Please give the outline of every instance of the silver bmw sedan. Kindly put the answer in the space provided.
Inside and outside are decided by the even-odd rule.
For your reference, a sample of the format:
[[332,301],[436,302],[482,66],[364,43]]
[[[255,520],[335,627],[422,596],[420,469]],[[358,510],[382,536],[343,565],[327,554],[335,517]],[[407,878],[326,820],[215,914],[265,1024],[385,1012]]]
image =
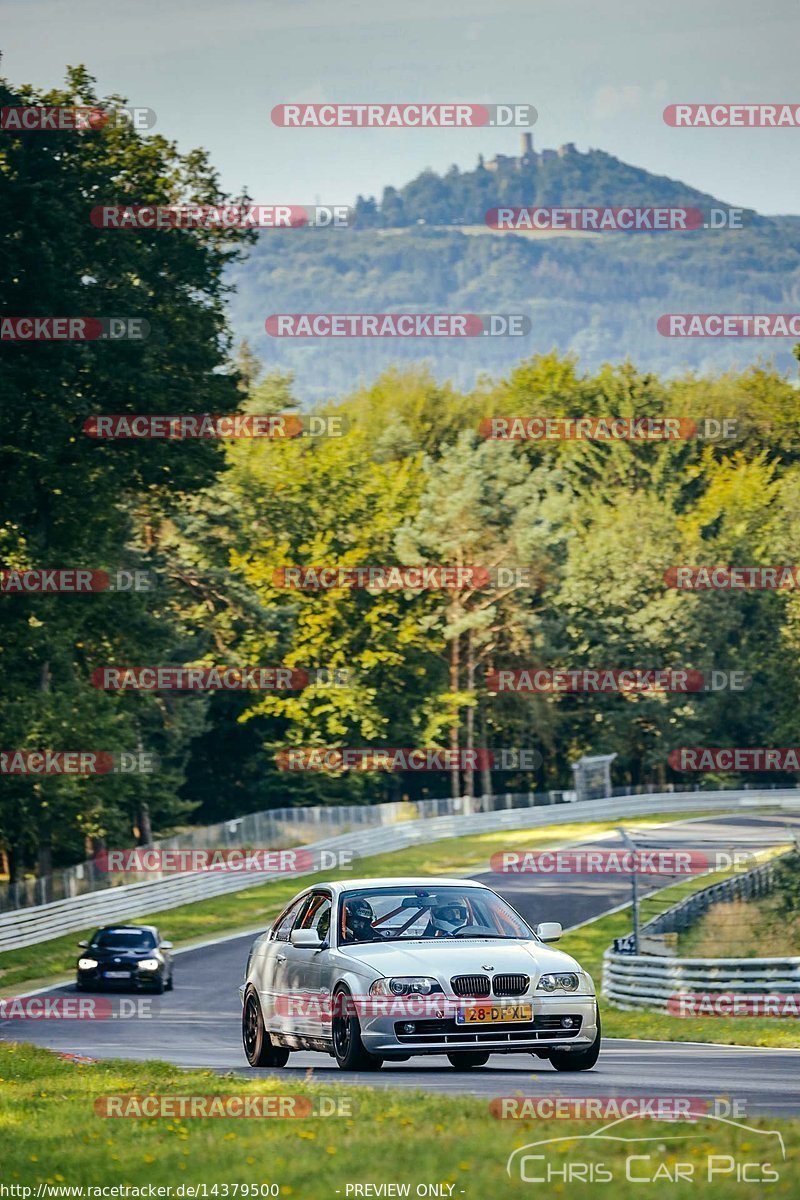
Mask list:
[[494,890],[473,881],[423,877],[366,879],[313,885],[299,893],[251,948],[241,992],[244,1053],[252,1067],[283,1067],[292,1051],[311,1050],[331,1054],[344,1070],[377,1069],[386,1061],[405,1061],[413,1055],[445,1054],[455,1069],[484,1066],[491,1054],[528,1052],[549,1060],[558,1071],[582,1071],[595,1066],[601,1043],[600,1019],[593,980],[573,958],[549,945],[562,935],[558,922],[539,924],[534,931]]

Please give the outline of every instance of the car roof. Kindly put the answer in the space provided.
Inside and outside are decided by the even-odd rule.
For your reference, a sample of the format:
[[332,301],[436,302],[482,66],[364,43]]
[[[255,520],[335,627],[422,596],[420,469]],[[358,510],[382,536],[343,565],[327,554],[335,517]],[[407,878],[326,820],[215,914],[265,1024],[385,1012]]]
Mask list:
[[129,931],[134,932],[147,931],[155,934],[158,932],[157,927],[149,924],[119,924],[114,923],[99,927],[94,932],[99,933],[112,930],[115,932]]
[[488,890],[486,885],[470,879],[461,879],[457,877],[423,877],[419,876],[393,877],[370,877],[343,881],[339,880],[325,881],[309,886],[309,890],[320,888],[329,888],[337,894],[342,894],[352,891],[372,888],[376,890],[395,887],[418,888],[430,888],[453,887]]

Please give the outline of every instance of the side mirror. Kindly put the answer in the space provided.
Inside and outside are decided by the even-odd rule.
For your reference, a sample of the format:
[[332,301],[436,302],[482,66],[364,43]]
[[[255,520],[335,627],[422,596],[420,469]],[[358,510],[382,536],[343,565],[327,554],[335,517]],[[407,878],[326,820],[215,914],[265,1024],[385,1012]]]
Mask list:
[[323,943],[315,929],[296,929],[291,932],[290,939],[291,944],[298,947],[320,949]]
[[160,944],[160,949],[165,950],[169,950],[173,949],[173,943],[170,941],[162,941]]
[[77,943],[80,948],[87,948],[89,944],[87,940],[82,940]]
[[558,922],[545,922],[535,926],[535,931],[540,940],[544,942],[554,942],[559,940],[562,934],[562,925]]

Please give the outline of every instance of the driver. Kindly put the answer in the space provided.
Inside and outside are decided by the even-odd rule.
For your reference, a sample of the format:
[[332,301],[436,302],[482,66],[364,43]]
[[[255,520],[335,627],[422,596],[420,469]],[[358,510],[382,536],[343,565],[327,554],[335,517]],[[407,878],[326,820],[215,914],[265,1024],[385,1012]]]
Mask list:
[[454,899],[441,899],[431,904],[430,915],[430,922],[428,928],[428,936],[440,937],[456,935],[458,931],[466,926],[468,921],[468,912],[466,904],[462,900]]
[[376,932],[373,926],[374,912],[369,902],[362,898],[345,900],[345,937],[347,941],[356,941],[375,940]]

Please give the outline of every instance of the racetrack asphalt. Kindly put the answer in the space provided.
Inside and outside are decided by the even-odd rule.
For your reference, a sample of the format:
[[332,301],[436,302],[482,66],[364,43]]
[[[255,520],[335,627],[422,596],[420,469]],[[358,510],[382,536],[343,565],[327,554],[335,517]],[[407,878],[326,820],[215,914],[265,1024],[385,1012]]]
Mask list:
[[[591,1072],[558,1075],[547,1061],[525,1054],[493,1055],[485,1068],[456,1073],[443,1056],[419,1056],[404,1063],[386,1064],[380,1072],[343,1073],[326,1054],[294,1052],[285,1068],[271,1073],[288,1080],[303,1079],[311,1068],[317,1081],[487,1096],[691,1096],[712,1100],[724,1095],[745,1103],[747,1115],[800,1115],[800,1051],[690,1043],[605,1039],[599,1063]],[[158,1059],[180,1065],[263,1077],[264,1072],[249,1067],[241,1049],[239,988],[253,934],[243,935],[179,951],[175,963],[175,990],[150,1000],[151,1018],[92,1020],[1,1020],[1,1040],[29,1042],[59,1051],[95,1058]],[[609,875],[500,875],[487,871],[474,876],[502,894],[531,922],[558,920],[568,929],[628,902],[631,893],[628,878]],[[689,821],[643,830],[636,844],[684,849],[754,850],[788,842],[800,834],[800,815],[754,813]],[[670,878],[642,878],[642,892],[665,886]],[[39,994],[74,996],[73,985],[63,985]],[[591,846],[621,847],[617,836],[592,841]]]

